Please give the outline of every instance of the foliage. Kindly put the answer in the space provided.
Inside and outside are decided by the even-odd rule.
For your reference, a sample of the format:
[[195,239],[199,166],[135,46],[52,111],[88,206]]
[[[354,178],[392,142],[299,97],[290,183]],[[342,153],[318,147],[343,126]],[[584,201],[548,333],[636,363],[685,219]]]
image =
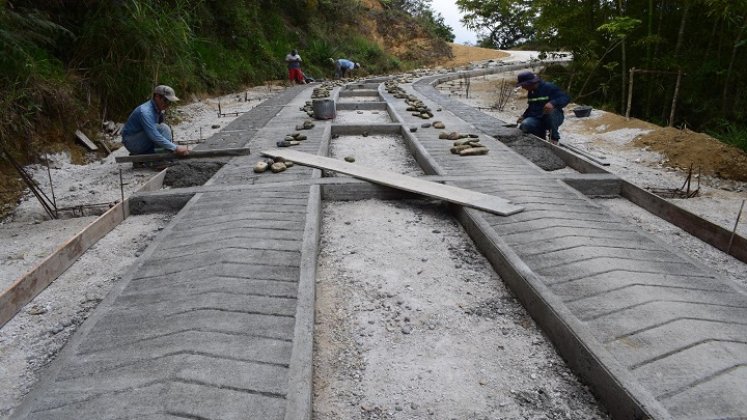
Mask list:
[[[714,133],[725,140],[743,138],[747,129],[747,73],[742,71],[747,65],[747,0],[535,0],[457,0],[457,4],[464,12],[469,28],[489,34],[480,45],[504,48],[528,45],[543,51],[569,50],[574,56],[566,74],[559,75],[556,81],[567,87],[575,100],[624,113],[630,99],[632,116],[674,126],[686,125],[692,129]],[[670,120],[677,76],[680,70],[683,74],[676,100],[674,119]],[[628,98],[630,71],[636,68],[631,98]],[[747,140],[728,140],[733,143],[743,143]]]
[[446,24],[443,16],[439,13],[434,11],[430,6],[431,0],[382,0],[382,5],[388,8],[406,13],[416,18],[423,27],[437,37],[447,42],[453,42],[455,38],[452,28]]
[[[398,70],[413,65],[389,55],[363,33],[359,23],[369,11],[362,7],[362,0],[165,0],[161,1],[139,0],[99,1],[0,0],[0,105],[5,112],[0,116],[0,143],[23,161],[28,161],[43,148],[35,139],[54,139],[64,132],[67,138],[75,128],[98,127],[102,118],[123,121],[132,108],[149,97],[152,87],[161,83],[173,86],[180,96],[188,98],[190,93],[222,93],[239,90],[244,86],[288,77],[284,56],[292,49],[299,49],[304,60],[304,71],[318,79],[332,76],[328,58],[348,57],[364,64],[364,72],[374,73]],[[417,11],[411,21],[429,27],[432,34],[447,39],[451,30],[428,7],[429,0],[397,1],[397,6]]]
[[532,18],[536,15],[535,2],[531,0],[512,1],[508,0],[457,0],[456,3],[464,13],[463,20],[466,27],[480,33],[488,34],[478,41],[481,46],[503,49],[515,47],[532,39],[535,30],[532,24]]

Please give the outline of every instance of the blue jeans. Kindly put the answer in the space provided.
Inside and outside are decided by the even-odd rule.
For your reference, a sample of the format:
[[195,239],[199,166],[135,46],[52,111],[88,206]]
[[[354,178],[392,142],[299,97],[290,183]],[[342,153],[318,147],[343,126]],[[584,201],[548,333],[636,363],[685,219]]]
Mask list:
[[558,128],[564,121],[564,114],[562,109],[555,108],[550,114],[543,114],[542,118],[528,117],[521,122],[520,129],[525,133],[530,133],[542,139],[547,139],[547,131],[550,130],[550,140],[559,140],[560,138]]
[[[124,146],[132,155],[141,154],[149,154],[156,153],[156,149],[163,151],[163,148],[157,147],[157,144],[150,139],[144,131],[124,137],[122,141]],[[167,124],[161,123],[156,125],[157,129],[167,140],[172,141],[172,133],[170,128]]]

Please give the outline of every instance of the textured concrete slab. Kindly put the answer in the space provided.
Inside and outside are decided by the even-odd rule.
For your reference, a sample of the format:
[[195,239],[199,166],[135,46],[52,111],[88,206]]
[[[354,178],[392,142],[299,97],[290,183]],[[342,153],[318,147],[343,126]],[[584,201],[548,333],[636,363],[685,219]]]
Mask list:
[[[323,182],[307,183],[322,176],[320,170],[301,167],[279,174],[256,174],[251,170],[259,155],[232,158],[208,183],[209,189],[192,189],[186,206],[76,334],[14,417],[39,419],[174,418],[206,418],[309,419],[311,415],[311,372],[315,263]],[[423,170],[448,185],[501,196],[526,210],[503,218],[475,209],[456,209],[457,216],[496,269],[538,321],[571,366],[588,382],[615,418],[746,418],[747,410],[747,295],[718,275],[617,218],[554,175],[546,173],[493,137],[516,134],[502,127],[503,123],[439,93],[430,85],[436,78],[461,77],[453,74],[422,79],[404,90],[421,97],[450,131],[476,133],[491,151],[487,156],[460,157],[450,153],[451,142],[438,139],[439,129],[425,128],[401,133]],[[289,89],[234,121],[199,147],[209,149],[250,146],[254,150],[269,150],[307,117],[299,108],[310,96],[310,86]],[[387,110],[396,122],[376,129],[395,130],[423,123],[406,111],[407,105],[373,83],[360,83],[357,88],[371,91],[387,102]],[[315,127],[303,132],[309,138],[292,150],[326,157],[333,121],[315,121]],[[592,178],[602,195],[619,187],[619,180],[600,174]],[[356,198],[356,184],[350,183],[340,191],[347,199]],[[366,127],[347,125],[336,130],[361,132]],[[360,94],[351,87],[344,98],[351,101]],[[569,176],[571,185],[590,177]]]
[[[470,226],[490,228],[476,236],[485,251],[503,277],[514,281],[515,290],[575,368],[607,403],[614,417],[625,418],[638,417],[642,411],[653,418],[747,418],[747,306],[747,297],[742,290],[705,269],[697,262],[676,254],[666,246],[618,220],[566,186],[552,181],[552,176],[529,178],[525,181],[517,180],[516,175],[530,172],[516,165],[525,163],[519,158],[509,165],[503,161],[512,154],[499,144],[484,140],[492,152],[468,165],[445,153],[440,145],[427,138],[419,138],[436,163],[432,166],[444,169],[446,175],[458,170],[460,174],[485,174],[487,168],[500,182],[492,186],[485,182],[472,184],[481,191],[499,194],[526,208],[524,212],[503,218],[474,211],[464,211],[464,219]],[[484,134],[504,135],[500,126],[504,123],[439,94],[431,85],[440,76],[418,80],[411,89],[464,121],[468,126],[443,116],[449,130],[462,131],[477,130]],[[513,269],[501,269],[507,261],[513,262]],[[401,112],[403,125],[410,121],[406,113]],[[570,183],[584,182],[581,177],[573,177]],[[601,378],[611,374],[610,382]],[[618,182],[603,177],[605,182]]]
[[[318,208],[309,207],[311,187],[282,183],[282,179],[312,178],[312,171],[299,167],[296,173],[267,175],[283,186],[251,192],[221,191],[195,194],[170,225],[148,249],[133,270],[81,328],[40,384],[14,416],[20,418],[89,419],[128,418],[241,418],[284,419],[289,406],[296,412],[298,395],[288,396],[289,390],[299,382],[309,382],[305,388],[310,396],[310,381],[301,378],[295,365],[306,362],[296,355],[298,323],[314,315],[306,303],[301,311],[298,301],[308,302],[309,283],[300,279],[308,278],[304,255],[314,260],[318,229],[307,226],[319,224]],[[242,147],[255,140],[275,144],[269,133],[290,132],[305,118],[295,105],[305,100],[312,89],[290,89],[229,124],[230,133],[218,133],[199,147],[209,150],[230,144]],[[253,155],[233,159],[211,180],[212,184],[260,181],[251,170]],[[305,143],[310,150],[319,150],[324,128],[320,128]]]

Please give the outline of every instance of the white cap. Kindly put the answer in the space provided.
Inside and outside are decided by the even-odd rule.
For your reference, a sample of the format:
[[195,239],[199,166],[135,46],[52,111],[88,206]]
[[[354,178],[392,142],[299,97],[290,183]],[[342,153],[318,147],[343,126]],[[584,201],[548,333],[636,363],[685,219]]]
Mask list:
[[168,86],[164,85],[159,85],[154,88],[154,93],[165,97],[168,101],[173,102],[179,101],[179,98],[175,94],[174,89]]

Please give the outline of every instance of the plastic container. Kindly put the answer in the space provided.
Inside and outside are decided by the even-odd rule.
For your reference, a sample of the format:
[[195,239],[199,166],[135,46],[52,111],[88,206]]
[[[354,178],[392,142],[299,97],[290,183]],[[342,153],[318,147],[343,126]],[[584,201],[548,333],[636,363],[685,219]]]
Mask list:
[[573,111],[576,117],[581,118],[587,117],[591,115],[592,107],[590,106],[580,106],[575,108],[574,107]]
[[320,120],[334,119],[336,115],[336,108],[334,100],[330,99],[314,99],[312,102],[312,109],[314,114],[314,118]]

